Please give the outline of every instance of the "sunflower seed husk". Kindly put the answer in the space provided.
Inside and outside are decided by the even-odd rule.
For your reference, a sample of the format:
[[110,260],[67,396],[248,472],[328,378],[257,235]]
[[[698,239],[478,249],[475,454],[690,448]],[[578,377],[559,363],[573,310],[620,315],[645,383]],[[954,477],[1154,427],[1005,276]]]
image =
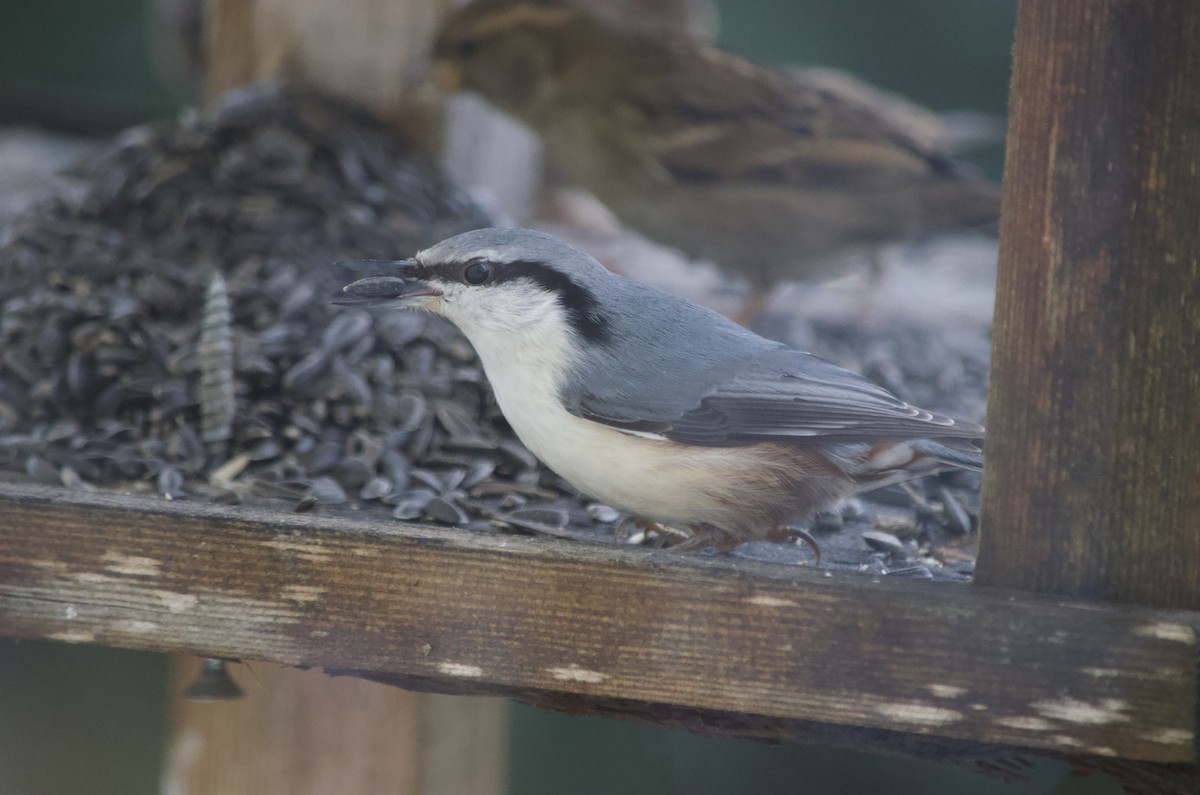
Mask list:
[[462,525],[468,522],[469,518],[463,510],[453,502],[443,497],[434,497],[425,507],[424,512],[430,519],[447,524]]

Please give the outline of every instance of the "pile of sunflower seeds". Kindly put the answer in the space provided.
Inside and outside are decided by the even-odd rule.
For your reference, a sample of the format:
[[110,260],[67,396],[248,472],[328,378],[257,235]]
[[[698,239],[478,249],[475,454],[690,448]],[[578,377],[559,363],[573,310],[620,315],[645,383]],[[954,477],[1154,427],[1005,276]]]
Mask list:
[[[401,258],[454,233],[486,225],[489,219],[432,165],[412,156],[392,131],[359,110],[315,93],[266,85],[235,92],[210,110],[172,123],[133,129],[73,171],[74,186],[11,223],[0,242],[0,469],[3,476],[77,488],[111,487],[230,502],[272,500],[294,510],[341,506],[489,531],[516,530],[588,539],[611,538],[621,516],[607,506],[588,502],[536,461],[504,424],[468,342],[448,323],[416,313],[345,311],[329,303],[349,277],[330,264],[342,259]],[[901,492],[857,503],[816,523],[828,563],[882,573],[896,568],[961,575],[970,565],[911,565],[930,529],[961,536],[970,530],[975,482],[952,478],[927,485],[930,501]],[[772,543],[746,553],[776,559],[805,559],[801,549]]]

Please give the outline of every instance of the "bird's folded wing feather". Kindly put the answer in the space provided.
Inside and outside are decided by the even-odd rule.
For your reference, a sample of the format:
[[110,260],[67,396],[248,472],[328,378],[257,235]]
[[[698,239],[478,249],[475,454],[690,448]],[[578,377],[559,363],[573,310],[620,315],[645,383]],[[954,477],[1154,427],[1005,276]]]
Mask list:
[[[577,415],[628,432],[651,434],[682,443],[717,446],[758,441],[786,441],[799,444],[832,441],[878,441],[883,439],[950,438],[975,439],[983,437],[983,429],[976,424],[956,420],[913,407],[862,377],[816,357],[796,351],[781,350],[760,358],[721,382],[705,387],[702,383],[646,384],[641,390],[582,395],[569,409]],[[701,397],[684,398],[687,393]]]
[[753,65],[707,48],[690,54],[690,69],[672,61],[671,68],[643,71],[640,79],[628,85],[623,100],[628,103],[619,123],[643,126],[643,155],[652,158],[674,182],[701,184],[712,182],[747,181],[775,184],[802,184],[813,189],[828,185],[852,190],[901,188],[937,173],[954,171],[954,161],[938,150],[938,142],[913,135],[914,125],[897,125],[853,93]]

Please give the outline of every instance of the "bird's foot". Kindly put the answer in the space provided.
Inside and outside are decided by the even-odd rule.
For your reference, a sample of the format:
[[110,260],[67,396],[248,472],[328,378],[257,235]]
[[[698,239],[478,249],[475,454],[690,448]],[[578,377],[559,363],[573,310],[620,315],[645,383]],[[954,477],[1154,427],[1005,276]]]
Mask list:
[[813,554],[815,567],[819,566],[821,561],[821,552],[818,542],[808,531],[802,528],[785,525],[778,525],[767,536],[767,540],[785,543],[803,542]]
[[687,532],[658,522],[636,517],[628,517],[620,522],[614,532],[615,537],[619,539],[632,528],[632,532],[626,543],[640,544],[649,538],[655,538],[654,544],[658,549],[667,546],[677,546],[677,544],[668,544],[672,538],[688,540]]

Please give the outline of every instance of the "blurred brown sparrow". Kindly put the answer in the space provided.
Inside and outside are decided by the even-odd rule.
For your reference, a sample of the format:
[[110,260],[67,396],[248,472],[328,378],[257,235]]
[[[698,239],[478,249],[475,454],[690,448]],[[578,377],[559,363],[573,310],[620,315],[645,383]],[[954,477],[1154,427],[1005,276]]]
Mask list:
[[837,273],[840,261],[830,255],[846,247],[925,238],[937,233],[986,225],[998,218],[999,190],[955,159],[917,110],[907,115],[895,98],[851,80],[832,80],[827,72],[787,73],[762,67],[698,41],[611,23],[568,0],[477,0],[447,20],[434,46],[434,75],[445,90],[471,89],[540,133],[557,168],[609,206],[619,219],[654,239],[712,261],[748,281],[753,293],[740,315],[746,320],[758,313],[768,291],[782,279],[823,277]]

